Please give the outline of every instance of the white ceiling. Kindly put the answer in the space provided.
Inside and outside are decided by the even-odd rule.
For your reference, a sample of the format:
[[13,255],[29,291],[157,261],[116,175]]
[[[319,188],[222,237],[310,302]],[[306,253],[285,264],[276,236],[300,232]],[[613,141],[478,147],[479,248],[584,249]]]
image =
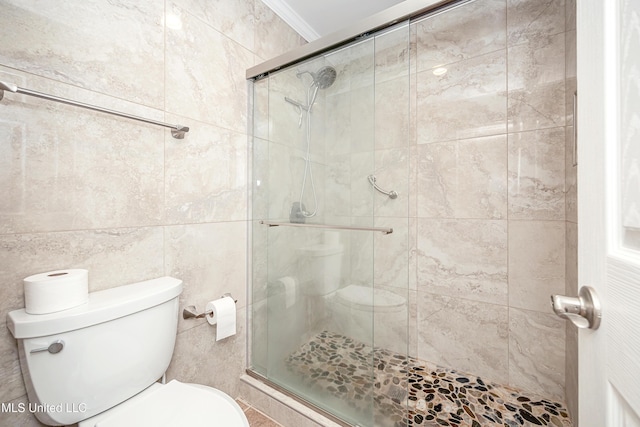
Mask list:
[[261,0],[309,42],[344,28],[376,13],[402,2],[402,0],[273,0]]

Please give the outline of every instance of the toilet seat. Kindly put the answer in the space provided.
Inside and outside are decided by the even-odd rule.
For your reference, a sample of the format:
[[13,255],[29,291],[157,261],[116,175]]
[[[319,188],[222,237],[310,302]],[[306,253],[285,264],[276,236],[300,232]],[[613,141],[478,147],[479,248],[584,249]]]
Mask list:
[[377,313],[384,312],[393,312],[405,309],[406,301],[404,297],[383,289],[373,289],[370,287],[358,285],[350,285],[341,289],[336,292],[337,301],[351,309],[367,311],[371,311],[373,307]]
[[165,385],[155,384],[137,395],[119,405],[80,423],[78,427],[127,427],[162,426],[171,427],[184,425],[222,427],[250,427],[247,419],[239,405],[230,397],[217,389],[197,384],[187,384],[174,380]]

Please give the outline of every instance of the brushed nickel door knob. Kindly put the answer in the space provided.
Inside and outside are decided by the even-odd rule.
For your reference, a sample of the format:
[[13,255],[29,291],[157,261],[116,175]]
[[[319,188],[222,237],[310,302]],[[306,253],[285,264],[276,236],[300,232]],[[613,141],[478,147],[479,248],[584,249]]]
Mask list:
[[562,295],[551,295],[551,305],[555,314],[570,321],[579,328],[598,329],[600,324],[602,315],[600,302],[593,288],[588,286],[583,286],[579,291],[579,297],[569,297]]

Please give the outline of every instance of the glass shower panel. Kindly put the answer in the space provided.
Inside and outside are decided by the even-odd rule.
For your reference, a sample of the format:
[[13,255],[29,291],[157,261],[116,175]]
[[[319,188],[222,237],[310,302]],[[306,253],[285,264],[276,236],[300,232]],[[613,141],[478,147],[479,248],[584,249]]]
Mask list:
[[[380,388],[387,392],[390,385],[379,383],[380,360],[376,353],[380,344],[400,361],[407,356],[407,312],[408,264],[394,265],[391,272],[376,269],[374,263],[398,250],[407,250],[408,195],[409,25],[362,39],[348,46],[271,73],[253,82],[252,195],[252,251],[251,370],[275,385],[350,424],[365,426],[394,426],[403,416],[379,418],[375,411],[388,410],[378,402]],[[367,177],[377,174],[401,194],[396,200],[375,191]],[[406,381],[392,386],[399,401],[407,398]],[[391,235],[374,229],[394,229]]]
[[251,366],[254,371],[264,376],[267,372],[268,360],[268,334],[266,333],[268,324],[267,299],[267,259],[268,255],[267,230],[259,221],[268,217],[269,157],[268,129],[269,119],[268,115],[269,85],[269,79],[253,81],[250,102],[252,111],[250,128],[252,135],[250,146],[251,154],[250,159],[251,163],[249,180],[251,192],[249,200],[252,219],[250,223],[249,246],[252,250],[250,261],[251,286],[250,335],[248,342],[248,351],[251,356]]

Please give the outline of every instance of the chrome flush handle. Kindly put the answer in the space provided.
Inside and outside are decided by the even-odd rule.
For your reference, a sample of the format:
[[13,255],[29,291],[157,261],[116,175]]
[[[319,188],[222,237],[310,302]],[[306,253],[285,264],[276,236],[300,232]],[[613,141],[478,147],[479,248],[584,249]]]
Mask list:
[[63,340],[56,340],[48,346],[46,347],[37,348],[30,351],[30,353],[36,353],[43,352],[47,351],[52,354],[56,354],[60,352],[64,347],[65,344]]

